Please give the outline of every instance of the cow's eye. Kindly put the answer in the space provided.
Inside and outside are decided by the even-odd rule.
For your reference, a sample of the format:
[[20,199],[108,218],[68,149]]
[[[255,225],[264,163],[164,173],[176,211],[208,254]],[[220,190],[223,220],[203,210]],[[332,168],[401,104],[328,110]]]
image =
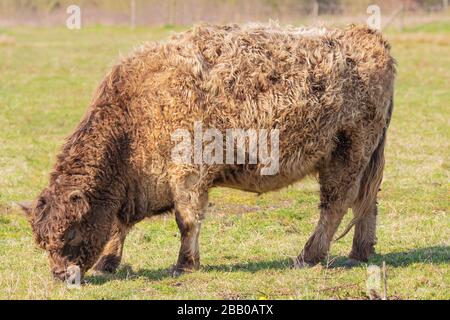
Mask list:
[[71,229],[71,231],[70,229],[66,236],[66,240],[69,242],[70,242],[75,239],[76,235],[76,231],[75,229]]

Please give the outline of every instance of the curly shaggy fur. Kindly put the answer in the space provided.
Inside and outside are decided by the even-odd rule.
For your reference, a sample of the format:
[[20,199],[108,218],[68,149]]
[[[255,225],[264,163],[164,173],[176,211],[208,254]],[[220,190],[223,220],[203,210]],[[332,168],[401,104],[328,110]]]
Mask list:
[[[353,207],[355,232],[351,258],[366,261],[375,244],[376,198],[383,172],[385,136],[391,114],[395,63],[389,52],[390,46],[379,33],[362,26],[351,26],[345,29],[300,29],[271,26],[218,26],[202,25],[175,36],[166,42],[145,45],[113,68],[100,85],[86,114],[59,154],[48,186],[28,210],[36,241],[49,252],[53,273],[62,279],[68,266],[78,264],[83,272],[92,267],[98,270],[113,271],[120,262],[124,240],[131,227],[146,217],[174,209],[182,237],[176,272],[199,268],[198,236],[207,201],[208,189],[214,186],[225,186],[261,193],[281,188],[298,181],[308,174],[318,174],[320,185],[320,218],[316,229],[296,261],[298,267],[317,263],[326,256],[334,234],[344,214]],[[279,130],[279,173],[271,176],[260,174],[263,164],[247,165],[182,165],[171,162],[171,151],[174,145],[170,135],[177,129],[192,130],[195,121],[202,121],[204,128],[215,128],[223,132],[228,128]]]

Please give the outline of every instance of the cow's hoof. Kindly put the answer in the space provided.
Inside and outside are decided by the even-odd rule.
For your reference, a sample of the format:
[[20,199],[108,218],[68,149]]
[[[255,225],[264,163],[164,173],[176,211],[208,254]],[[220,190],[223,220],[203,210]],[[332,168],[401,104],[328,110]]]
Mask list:
[[189,266],[182,266],[174,265],[170,268],[169,269],[169,274],[173,277],[178,277],[185,273],[192,273],[198,270],[200,268]]
[[296,269],[300,269],[311,268],[315,266],[316,264],[317,263],[313,263],[307,262],[300,258],[295,258],[293,262],[293,268]]
[[120,263],[120,258],[116,256],[114,256],[108,255],[110,256],[105,256],[101,258],[100,259],[96,264],[94,268],[95,273],[96,272],[109,274],[114,273],[117,269]]
[[176,278],[180,276],[184,273],[184,271],[176,268],[177,267],[172,267],[169,271],[170,276],[174,278]]

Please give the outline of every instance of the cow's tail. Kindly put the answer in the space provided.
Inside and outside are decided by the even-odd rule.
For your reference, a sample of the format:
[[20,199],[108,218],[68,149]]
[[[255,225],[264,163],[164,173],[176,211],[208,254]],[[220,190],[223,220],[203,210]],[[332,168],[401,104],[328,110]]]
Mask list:
[[[359,190],[356,201],[360,208],[368,209],[376,199],[382,180],[384,167],[385,163],[384,152],[387,130],[389,126],[393,110],[393,97],[391,97],[390,103],[387,115],[386,122],[383,132],[378,145],[374,151],[361,179]],[[362,214],[353,218],[345,229],[334,241],[337,241],[345,236],[358,221],[362,220],[367,212],[371,210],[361,210]]]

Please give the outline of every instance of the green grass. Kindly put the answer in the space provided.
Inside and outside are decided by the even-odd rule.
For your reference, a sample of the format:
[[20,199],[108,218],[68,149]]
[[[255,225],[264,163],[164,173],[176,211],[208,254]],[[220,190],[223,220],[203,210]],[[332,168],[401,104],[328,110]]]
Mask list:
[[434,21],[436,22],[431,22],[417,25],[410,27],[405,28],[404,32],[420,32],[435,33],[439,33],[450,32],[450,21]]
[[[110,276],[87,275],[88,284],[79,289],[69,289],[51,279],[45,253],[33,245],[30,227],[12,202],[33,198],[46,184],[55,155],[62,142],[80,119],[97,83],[117,59],[145,40],[163,38],[173,31],[172,27],[130,30],[126,28],[91,27],[78,31],[54,28],[17,28],[0,30],[6,41],[0,45],[0,299],[76,299],[132,299],[214,298],[237,299],[247,298],[304,299],[366,299],[367,264],[345,270],[340,263],[351,248],[351,235],[333,245],[329,259],[338,261],[335,268],[319,266],[306,270],[290,270],[291,259],[298,254],[317,222],[318,187],[314,180],[307,180],[284,190],[259,197],[242,192],[225,189],[211,189],[212,206],[203,227],[201,237],[202,270],[176,278],[168,277],[167,269],[176,259],[179,243],[178,231],[173,217],[169,215],[145,221],[137,225],[126,240],[123,264],[117,274]],[[368,264],[380,265],[386,260],[388,271],[388,294],[391,299],[450,299],[449,198],[449,170],[450,32],[447,24],[389,34],[398,63],[394,118],[391,125],[387,150],[387,164],[381,193],[377,253]],[[350,213],[344,223],[349,221]]]

